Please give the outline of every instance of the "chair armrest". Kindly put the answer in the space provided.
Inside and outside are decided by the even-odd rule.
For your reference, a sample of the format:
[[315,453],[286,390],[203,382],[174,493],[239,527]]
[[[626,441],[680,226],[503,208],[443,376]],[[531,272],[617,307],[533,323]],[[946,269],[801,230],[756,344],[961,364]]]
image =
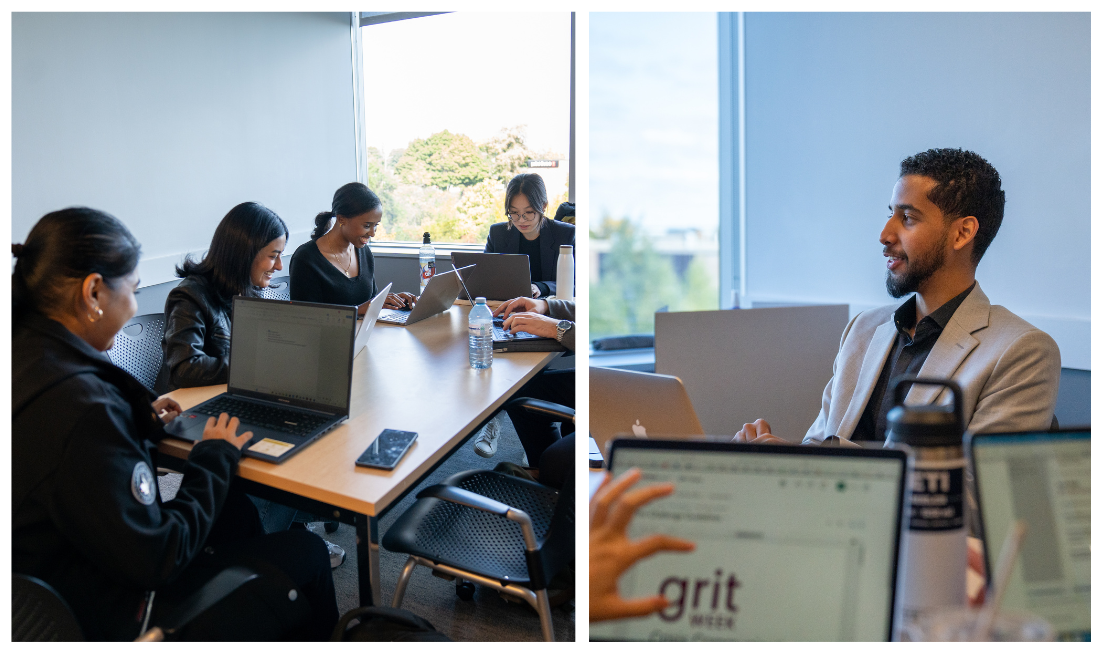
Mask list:
[[160,641],[186,625],[248,582],[258,577],[257,573],[244,567],[234,566],[222,570],[169,614],[160,625],[149,629],[136,641]]
[[521,527],[527,551],[537,551],[538,545],[531,519],[528,514],[523,511],[486,497],[457,487],[439,484],[426,488],[417,494],[417,499],[433,498],[498,515],[518,523]]
[[574,409],[558,404],[552,402],[524,397],[511,400],[503,406],[507,408],[520,407],[531,413],[555,419],[574,421],[575,413]]

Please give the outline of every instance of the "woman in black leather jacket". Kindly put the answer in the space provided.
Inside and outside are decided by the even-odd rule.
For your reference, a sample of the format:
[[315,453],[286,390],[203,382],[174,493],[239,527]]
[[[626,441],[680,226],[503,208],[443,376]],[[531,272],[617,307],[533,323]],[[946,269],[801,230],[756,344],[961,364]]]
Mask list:
[[170,292],[166,301],[164,333],[162,343],[164,358],[156,389],[161,393],[181,388],[220,384],[228,381],[232,298],[236,295],[256,296],[256,289],[268,286],[273,274],[283,269],[282,256],[289,233],[283,219],[259,203],[245,202],[231,209],[216,229],[209,249],[202,261],[196,262],[188,258],[175,271],[184,280]]
[[[161,423],[172,420],[181,409],[175,401],[157,398],[102,353],[113,345],[118,330],[135,314],[139,244],[113,216],[87,208],[71,208],[45,215],[32,230],[25,245],[14,245],[12,363],[12,571],[44,579],[67,601],[88,640],[132,640],[225,566],[239,564],[294,583],[307,600],[307,610],[288,636],[324,639],[337,622],[337,607],[324,542],[305,530],[264,536],[255,508],[231,483],[249,433],[237,434],[238,421],[223,414],[217,422],[212,418],[187,459],[179,491],[173,501],[162,501],[156,479],[157,441],[166,436]],[[231,598],[197,636],[220,639],[234,636],[242,626],[242,606]],[[264,595],[269,607],[287,599],[285,590],[277,596]]]

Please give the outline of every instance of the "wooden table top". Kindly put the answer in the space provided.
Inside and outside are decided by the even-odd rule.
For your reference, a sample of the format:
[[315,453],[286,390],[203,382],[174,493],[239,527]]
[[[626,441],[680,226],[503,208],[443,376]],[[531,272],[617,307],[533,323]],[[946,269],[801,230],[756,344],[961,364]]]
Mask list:
[[[555,352],[534,352],[495,354],[491,369],[473,370],[468,361],[467,317],[470,307],[458,305],[441,314],[406,327],[377,324],[366,349],[354,359],[349,419],[279,465],[243,456],[238,475],[285,491],[370,516],[379,514],[483,421],[499,409],[511,395],[559,354]],[[418,432],[418,439],[392,472],[355,466],[354,462],[381,431],[387,428]],[[167,394],[187,409],[227,390],[225,385],[177,390]],[[159,446],[163,453],[186,458],[193,443],[166,437]]]

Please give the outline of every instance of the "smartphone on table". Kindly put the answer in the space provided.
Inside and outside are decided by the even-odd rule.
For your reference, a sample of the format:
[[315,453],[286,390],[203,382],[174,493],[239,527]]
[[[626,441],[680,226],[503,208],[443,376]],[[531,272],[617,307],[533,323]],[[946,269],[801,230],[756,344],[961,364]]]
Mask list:
[[385,429],[354,463],[358,466],[368,467],[386,470],[392,470],[417,438],[417,432],[402,431],[391,429]]

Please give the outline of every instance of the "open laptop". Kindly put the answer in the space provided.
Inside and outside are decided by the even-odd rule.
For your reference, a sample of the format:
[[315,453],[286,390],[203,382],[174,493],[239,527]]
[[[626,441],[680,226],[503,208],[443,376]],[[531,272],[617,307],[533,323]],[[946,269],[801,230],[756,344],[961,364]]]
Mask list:
[[1016,520],[1026,520],[1027,529],[1000,609],[1023,611],[1038,615],[1050,622],[1061,640],[1090,641],[1091,621],[1091,449],[1089,429],[1071,430],[1036,432],[972,435],[968,443],[975,479],[987,568],[986,578],[991,579],[1006,535]]
[[251,430],[254,438],[243,448],[244,455],[276,463],[282,462],[349,417],[356,307],[271,300],[236,296],[233,300],[228,391],[185,411],[164,428],[170,435],[192,441],[201,440],[207,418],[225,412],[240,419],[239,434]]
[[366,346],[369,338],[379,314],[393,284],[389,284],[368,303],[368,308],[362,319],[358,319],[358,324],[353,349],[355,358]]
[[668,481],[675,485],[673,494],[641,508],[628,525],[628,535],[633,541],[660,533],[694,541],[696,548],[693,552],[661,552],[632,566],[619,579],[620,594],[628,600],[661,594],[669,601],[668,607],[650,616],[590,624],[590,639],[627,640],[886,641],[891,636],[907,462],[906,452],[896,449],[831,448],[623,438],[612,441],[609,463],[614,477],[635,466],[643,473],[635,488]]
[[[494,316],[492,323],[492,348],[494,353],[527,352],[566,351],[566,347],[556,339],[537,335],[522,331],[505,331],[504,326],[504,317]],[[473,294],[469,291],[465,293],[468,301],[473,308],[475,304],[474,298],[484,296],[479,294]],[[467,281],[465,277],[471,274],[459,276],[461,286],[467,291]]]
[[429,281],[414,307],[410,310],[388,309],[382,309],[378,318],[379,322],[402,325],[410,325],[441,313],[449,309],[454,303],[458,297],[461,289],[458,272],[468,268],[458,268],[447,272],[435,274]]
[[465,275],[465,283],[471,294],[461,290],[460,299],[472,299],[480,296],[492,300],[507,300],[519,297],[531,296],[531,287],[529,261],[528,256],[523,254],[509,254],[462,252],[453,252],[451,256],[454,268],[475,265],[475,269]]
[[673,376],[590,366],[589,370],[590,378],[590,434],[603,452],[608,441],[618,434],[631,434],[641,438],[652,437],[676,437],[687,438],[703,436],[704,432],[681,380]]

